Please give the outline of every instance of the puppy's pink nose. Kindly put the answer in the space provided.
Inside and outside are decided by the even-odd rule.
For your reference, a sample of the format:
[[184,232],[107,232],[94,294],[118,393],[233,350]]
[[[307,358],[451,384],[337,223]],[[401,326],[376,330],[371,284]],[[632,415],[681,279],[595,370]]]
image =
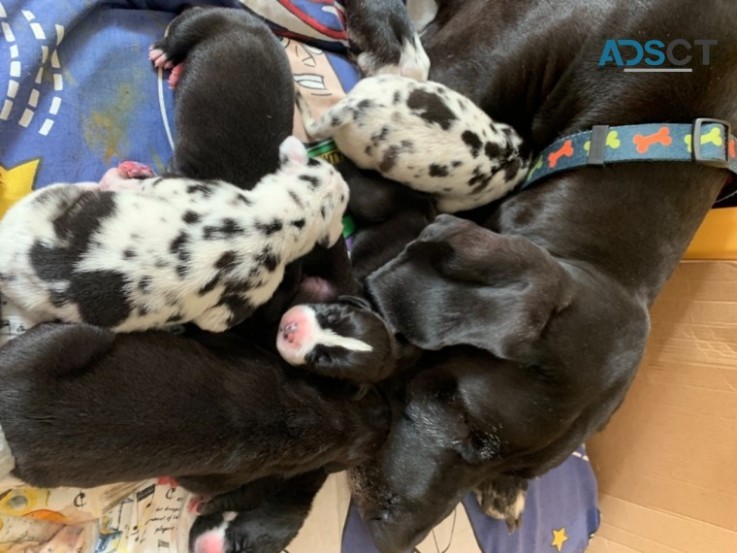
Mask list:
[[281,319],[277,336],[277,348],[282,357],[292,365],[300,365],[305,363],[305,356],[311,348],[319,328],[317,328],[314,313],[309,306],[299,305],[288,310]]
[[281,334],[283,339],[292,344],[295,338],[296,332],[299,326],[297,322],[292,321],[285,324],[278,329]]

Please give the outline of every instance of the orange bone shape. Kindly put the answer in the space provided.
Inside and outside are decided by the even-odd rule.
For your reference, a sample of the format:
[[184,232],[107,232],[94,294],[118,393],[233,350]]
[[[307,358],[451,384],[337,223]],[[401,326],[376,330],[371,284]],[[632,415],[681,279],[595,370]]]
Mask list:
[[640,134],[638,134],[633,137],[633,141],[639,154],[645,154],[653,144],[658,143],[668,147],[672,142],[672,138],[670,136],[669,128],[663,126],[659,131],[653,134],[645,136]]
[[734,139],[730,139],[729,144],[729,154],[730,158],[734,158],[737,157],[737,148],[735,144],[735,140]]
[[571,140],[566,140],[563,145],[558,151],[550,153],[548,157],[549,163],[549,168],[555,168],[558,162],[561,157],[573,157],[574,152]]

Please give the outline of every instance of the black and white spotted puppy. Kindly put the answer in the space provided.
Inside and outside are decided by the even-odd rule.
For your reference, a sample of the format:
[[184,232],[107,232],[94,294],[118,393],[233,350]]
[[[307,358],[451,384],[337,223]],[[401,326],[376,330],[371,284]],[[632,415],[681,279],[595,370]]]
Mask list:
[[54,320],[89,323],[119,332],[139,331],[192,321],[204,330],[219,332],[239,323],[271,297],[282,279],[285,265],[309,252],[317,244],[331,246],[339,239],[349,191],[344,180],[328,162],[308,158],[303,144],[291,136],[280,147],[282,162],[278,172],[263,177],[252,191],[243,191],[225,181],[199,181],[177,178],[151,178],[131,181],[109,171],[101,183],[59,184],[38,190],[14,206],[0,222],[0,291],[35,322]]
[[521,150],[522,140],[512,127],[492,120],[469,99],[441,84],[428,81],[422,82],[396,75],[379,75],[361,80],[343,99],[328,110],[319,121],[314,121],[304,99],[297,93],[297,99],[308,135],[315,139],[333,138],[340,150],[360,168],[376,170],[385,177],[434,196],[439,212],[453,213],[485,205],[509,192],[525,176],[529,161]]
[[373,311],[367,301],[359,297],[343,296],[333,303],[303,304],[297,305],[285,312],[281,319],[277,336],[277,349],[284,360],[294,366],[301,366],[320,375],[362,383],[379,382],[395,372],[400,361],[412,358],[419,350],[408,344],[401,344],[381,317]]

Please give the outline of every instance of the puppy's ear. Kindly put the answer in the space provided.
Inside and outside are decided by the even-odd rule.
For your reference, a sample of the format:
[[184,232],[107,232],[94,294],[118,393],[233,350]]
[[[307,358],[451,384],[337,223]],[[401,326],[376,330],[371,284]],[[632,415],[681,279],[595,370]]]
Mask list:
[[542,334],[550,319],[571,302],[573,287],[569,276],[548,252],[523,237],[500,235],[456,217],[444,215],[439,217],[395,259],[371,275],[366,282],[366,288],[381,313],[395,331],[423,349],[434,350],[453,345],[468,345],[489,351],[500,358],[521,360]]
[[279,148],[280,164],[283,165],[290,163],[296,165],[306,165],[308,162],[308,156],[307,151],[303,143],[299,139],[292,135],[290,135],[280,144]]

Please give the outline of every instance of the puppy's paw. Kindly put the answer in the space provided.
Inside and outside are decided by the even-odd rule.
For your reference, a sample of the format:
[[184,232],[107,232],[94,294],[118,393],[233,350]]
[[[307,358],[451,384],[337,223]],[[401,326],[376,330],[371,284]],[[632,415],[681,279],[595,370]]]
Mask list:
[[206,310],[192,321],[203,330],[215,333],[224,332],[231,326],[230,323],[232,317],[232,313],[230,309],[223,305],[217,305]]
[[173,67],[173,63],[169,60],[163,48],[156,45],[152,45],[149,50],[149,55],[148,53],[149,60],[153,63],[154,67],[158,68],[169,69]]

